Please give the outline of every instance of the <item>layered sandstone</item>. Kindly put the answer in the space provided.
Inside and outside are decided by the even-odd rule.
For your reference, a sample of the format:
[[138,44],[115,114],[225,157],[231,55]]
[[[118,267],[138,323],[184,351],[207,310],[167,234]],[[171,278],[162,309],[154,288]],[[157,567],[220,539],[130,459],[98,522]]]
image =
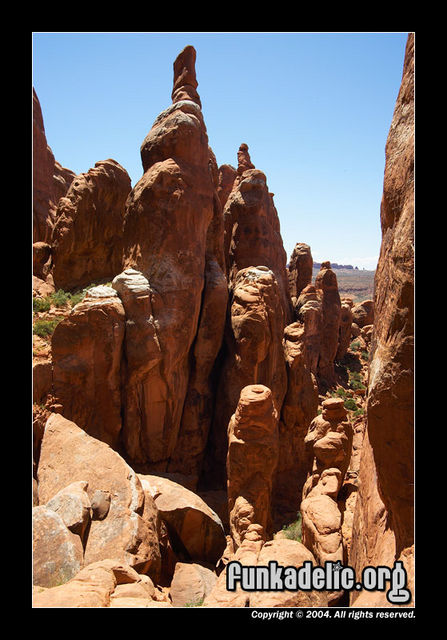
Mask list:
[[[411,570],[411,557],[414,551],[414,274],[414,34],[408,34],[401,84],[386,145],[386,158],[381,212],[382,244],[375,278],[374,323],[371,346],[367,408],[367,428],[360,469],[360,484],[353,527],[354,532],[349,563],[359,572],[367,565],[393,566],[393,561],[405,556],[407,565]],[[353,606],[366,606],[373,601],[375,605],[388,606],[384,594],[372,594],[365,592],[352,594]],[[414,580],[410,571],[409,584]]]
[[94,282],[112,279],[122,269],[122,233],[125,203],[131,189],[131,182],[126,170],[113,159],[98,162],[87,172],[76,176],[66,194],[59,202],[56,221],[53,229],[51,242],[53,254],[53,279],[57,289],[72,290],[87,286]]

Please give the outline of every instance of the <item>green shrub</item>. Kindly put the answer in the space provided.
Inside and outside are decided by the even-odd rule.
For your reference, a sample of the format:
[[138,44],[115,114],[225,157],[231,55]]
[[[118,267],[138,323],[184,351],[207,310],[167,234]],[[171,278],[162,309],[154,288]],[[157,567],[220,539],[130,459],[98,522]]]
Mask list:
[[345,398],[346,396],[346,390],[340,387],[341,388],[338,388],[336,392],[336,396],[339,397]]
[[295,540],[301,542],[302,534],[302,522],[301,513],[297,513],[297,520],[289,525],[283,527],[282,531],[287,539]]
[[365,413],[363,408],[359,408],[353,413],[354,417],[358,417],[365,414],[363,413]]
[[64,291],[65,290],[59,289],[58,291],[54,293],[50,296],[52,304],[58,308],[67,305],[71,297],[71,294]]
[[54,330],[57,325],[61,320],[61,318],[54,318],[56,319],[47,320],[43,319],[37,320],[33,326],[33,333],[43,338],[48,336],[52,334]]
[[350,348],[351,350],[357,352],[360,347],[361,346],[359,341],[353,341],[350,346]]
[[194,601],[189,602],[185,604],[185,607],[201,607],[204,601],[204,597],[203,597],[199,599]]
[[51,302],[49,296],[48,296],[44,298],[33,297],[33,311],[36,312],[44,312],[49,310],[51,306]]
[[348,410],[350,410],[354,411],[358,409],[357,405],[353,399],[352,398],[348,398],[344,403],[344,407]]
[[368,361],[369,357],[369,355],[366,351],[362,351],[364,352],[361,352],[360,356],[363,360]]

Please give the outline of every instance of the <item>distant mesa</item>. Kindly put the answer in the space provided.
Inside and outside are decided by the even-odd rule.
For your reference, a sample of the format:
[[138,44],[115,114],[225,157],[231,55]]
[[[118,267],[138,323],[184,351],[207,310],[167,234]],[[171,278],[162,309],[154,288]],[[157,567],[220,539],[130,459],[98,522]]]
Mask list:
[[[357,266],[355,267],[351,265],[343,265],[332,262],[331,263],[331,268],[334,269],[353,269],[358,270]],[[322,264],[323,263],[313,262],[313,268],[320,269]]]

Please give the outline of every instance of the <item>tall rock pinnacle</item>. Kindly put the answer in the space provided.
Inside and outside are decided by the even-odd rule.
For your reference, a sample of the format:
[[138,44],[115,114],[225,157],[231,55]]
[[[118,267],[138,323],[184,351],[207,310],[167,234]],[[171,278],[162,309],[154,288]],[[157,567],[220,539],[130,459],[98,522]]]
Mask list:
[[173,89],[171,95],[173,103],[183,100],[190,100],[201,106],[201,101],[196,89],[198,85],[195,68],[196,54],[195,48],[188,44],[177,57],[173,65],[174,73]]

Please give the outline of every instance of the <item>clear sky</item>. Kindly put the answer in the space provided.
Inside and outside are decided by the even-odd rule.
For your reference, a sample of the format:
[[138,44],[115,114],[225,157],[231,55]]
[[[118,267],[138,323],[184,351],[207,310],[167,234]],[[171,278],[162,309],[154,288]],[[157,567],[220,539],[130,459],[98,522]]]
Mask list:
[[171,104],[173,62],[185,45],[193,45],[197,51],[196,71],[209,142],[219,164],[237,165],[237,149],[242,142],[247,143],[253,164],[264,172],[280,218],[282,236],[288,258],[297,242],[309,243],[315,262],[328,261],[375,269],[381,244],[380,215],[386,141],[401,80],[407,32],[352,33],[310,32],[143,32],[139,33],[91,32],[33,32],[33,84],[41,104],[48,143],[59,163],[77,173],[85,172],[101,159],[113,158],[127,170],[134,185],[142,175],[139,147],[158,114]]

